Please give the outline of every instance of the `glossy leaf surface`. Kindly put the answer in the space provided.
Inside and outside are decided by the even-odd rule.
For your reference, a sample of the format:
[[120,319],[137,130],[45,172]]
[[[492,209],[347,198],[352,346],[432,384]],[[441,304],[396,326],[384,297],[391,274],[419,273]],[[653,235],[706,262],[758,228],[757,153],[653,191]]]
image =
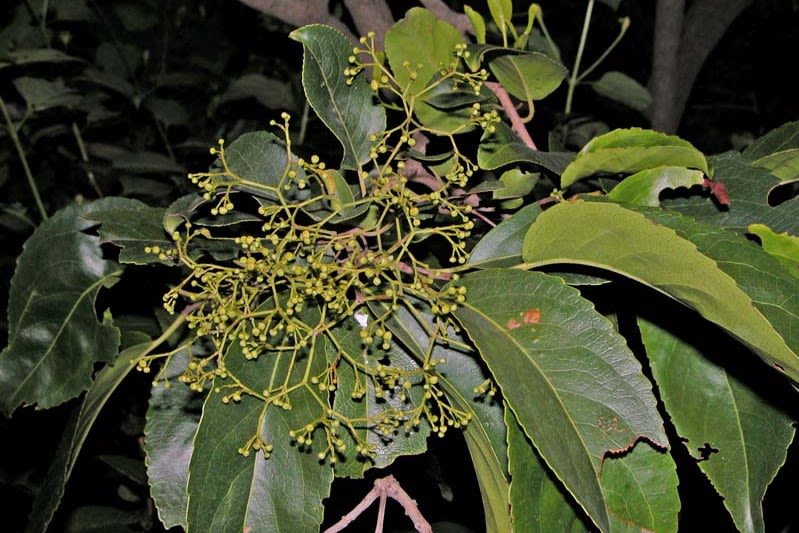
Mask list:
[[[762,502],[767,488],[786,459],[787,451],[795,433],[790,417],[765,399],[728,371],[704,356],[698,349],[670,332],[647,321],[638,319],[642,337],[663,402],[682,441],[721,496],[738,529],[747,533],[764,532]],[[702,448],[710,451],[704,458]]]
[[561,176],[561,185],[564,189],[580,179],[599,173],[626,173],[630,174],[643,170],[663,166],[682,166],[700,170],[707,174],[709,170],[705,156],[690,143],[678,137],[638,128],[615,130],[595,138],[588,142],[578,154],[575,160],[566,168]]
[[500,83],[510,94],[526,102],[543,99],[557,89],[568,74],[567,68],[542,53],[531,52],[520,55],[506,55],[498,57],[489,63],[489,68]]
[[471,251],[468,263],[479,268],[505,267],[520,263],[522,258],[522,247],[525,234],[535,219],[542,211],[538,205],[533,204],[523,208],[501,223],[484,235]]
[[536,264],[580,264],[608,269],[648,285],[697,310],[707,319],[719,325],[750,346],[762,357],[793,378],[799,378],[799,323],[799,288],[794,279],[786,276],[782,267],[754,244],[729,232],[699,223],[675,213],[659,209],[639,208],[640,212],[604,202],[561,203],[538,217],[526,236],[523,255],[524,260]]
[[540,273],[515,270],[485,270],[464,276],[458,283],[467,288],[467,300],[454,313],[476,345],[520,424],[549,466],[601,530],[610,531],[610,521],[599,479],[602,461],[608,452],[629,450],[640,437],[665,447],[666,439],[650,384],[642,374],[640,365],[607,319],[598,314],[576,290],[565,285],[561,279]]
[[368,160],[371,143],[369,136],[385,129],[385,109],[373,103],[373,94],[363,76],[356,77],[351,85],[347,85],[347,77],[344,72],[349,66],[347,59],[352,53],[352,45],[342,33],[330,27],[319,25],[310,25],[298,29],[290,34],[291,38],[302,43],[304,48],[303,73],[303,86],[309,103],[319,117],[342,144],[344,154],[341,164],[343,168],[355,169]]
[[684,167],[666,166],[661,166],[655,168],[643,170],[625,178],[608,193],[607,197],[618,202],[640,205],[656,206],[660,205],[660,195],[664,190],[684,187],[689,188],[703,183],[704,175],[700,170],[692,170]]
[[120,337],[118,329],[111,324],[109,316],[98,322],[94,306],[100,288],[113,284],[120,272],[116,264],[103,258],[99,237],[82,233],[93,224],[80,217],[92,208],[97,209],[104,205],[102,201],[87,206],[65,208],[40,225],[26,242],[11,283],[8,306],[9,344],[0,354],[0,412],[8,415],[20,404],[36,404],[41,408],[52,407],[76,396],[91,386],[94,363],[111,361],[117,356]]

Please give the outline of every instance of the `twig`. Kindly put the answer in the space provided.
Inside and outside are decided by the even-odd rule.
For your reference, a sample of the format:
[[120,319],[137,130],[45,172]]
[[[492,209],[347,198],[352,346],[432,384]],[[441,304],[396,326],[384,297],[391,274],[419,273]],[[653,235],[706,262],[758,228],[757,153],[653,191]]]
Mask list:
[[392,475],[374,481],[374,486],[361,502],[335,524],[324,531],[324,533],[336,533],[343,530],[367,509],[375,499],[379,499],[380,507],[376,533],[381,533],[386,499],[390,498],[400,503],[408,516],[413,522],[414,526],[419,533],[432,533],[432,527],[422,515],[416,503],[401,487],[398,482]]
[[490,89],[496,96],[500,102],[501,106],[511,122],[512,129],[518,135],[525,145],[533,150],[538,150],[518,112],[512,102],[506,90],[498,82],[486,82],[486,87]]
[[33,195],[41,217],[43,221],[49,219],[37,187],[35,180],[29,167],[25,153],[20,141],[13,123],[7,109],[4,99],[0,95],[0,109],[2,113],[11,138],[22,164],[24,173],[26,177]]
[[420,0],[422,4],[436,15],[436,17],[449,23],[456,27],[462,34],[472,33],[472,26],[468,18],[465,14],[454,11],[442,0]]
[[93,171],[88,166],[89,159],[81,134],[76,122],[72,122],[72,130],[78,146],[82,161],[86,166],[85,170],[86,170],[87,177],[96,194],[101,198],[104,196],[97,183]]

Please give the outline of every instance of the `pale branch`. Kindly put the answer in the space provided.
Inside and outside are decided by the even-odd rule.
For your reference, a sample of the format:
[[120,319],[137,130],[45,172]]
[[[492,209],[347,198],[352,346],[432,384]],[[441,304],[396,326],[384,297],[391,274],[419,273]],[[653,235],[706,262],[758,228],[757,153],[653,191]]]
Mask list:
[[336,533],[342,531],[367,509],[375,500],[379,498],[379,511],[378,522],[376,531],[381,531],[387,497],[393,499],[403,506],[407,516],[413,521],[414,526],[419,533],[432,533],[432,528],[420,512],[416,503],[402,488],[398,482],[392,475],[375,480],[373,489],[349,512],[345,515],[335,524],[326,529],[323,533]]
[[383,40],[385,35],[388,30],[394,23],[394,19],[386,0],[344,0],[344,3],[348,10],[356,28],[360,35],[366,35],[369,31],[374,32],[375,36],[375,44],[378,49],[383,49]]
[[518,135],[524,144],[533,150],[538,150],[518,112],[506,90],[498,83],[494,82],[486,82],[485,84],[495,95],[498,99],[504,111],[508,117],[511,123],[513,131]]
[[300,1],[294,0],[290,1],[282,0],[238,0],[244,4],[260,12],[297,27],[314,23],[326,24],[343,32],[352,42],[357,42],[357,37],[341,20],[329,12],[327,0],[304,0]]
[[453,10],[442,0],[419,0],[425,7],[434,13],[436,17],[451,24],[459,30],[461,34],[472,33],[472,28],[471,23],[466,15]]

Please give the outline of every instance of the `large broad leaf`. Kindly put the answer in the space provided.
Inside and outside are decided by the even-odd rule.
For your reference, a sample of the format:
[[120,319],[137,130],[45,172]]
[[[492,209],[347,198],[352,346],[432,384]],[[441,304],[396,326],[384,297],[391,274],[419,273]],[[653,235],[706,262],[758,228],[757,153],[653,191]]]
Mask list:
[[522,248],[524,237],[529,227],[538,215],[542,212],[540,207],[534,203],[525,207],[502,222],[483,236],[471,251],[469,257],[469,264],[478,268],[491,268],[512,266],[521,262]]
[[779,260],[794,277],[799,277],[799,237],[785,233],[776,233],[767,226],[762,224],[753,224],[748,227],[748,232],[757,236],[762,246],[765,251]]
[[494,133],[486,133],[481,140],[478,150],[477,160],[480,167],[487,170],[492,170],[513,163],[520,163],[525,162],[534,164],[557,174],[561,174],[574,158],[574,154],[562,152],[547,152],[534,150],[525,145],[507,124],[501,123],[496,126]]
[[64,209],[40,225],[27,241],[17,261],[17,267],[11,282],[8,307],[9,343],[0,355],[0,411],[8,415],[21,403],[36,404],[41,408],[52,407],[78,395],[90,386],[95,363],[112,361],[117,356],[120,335],[107,316],[99,323],[95,311],[95,299],[100,289],[111,285],[121,272],[116,264],[103,258],[99,238],[82,232],[93,225],[80,216],[92,208],[100,208],[105,204],[101,201],[87,206],[75,206]]
[[[122,248],[119,258],[120,262],[143,265],[160,261],[158,253],[152,253],[152,247],[156,246],[164,250],[172,246],[172,242],[166,239],[162,222],[166,209],[151,207],[137,200],[122,198],[115,198],[107,200],[102,207],[93,209],[83,217],[101,225],[99,232],[102,243],[112,243]],[[145,251],[149,248],[150,252]]]
[[[178,381],[178,377],[185,369],[188,362],[188,353],[184,351],[175,355],[158,379],[158,383],[153,386],[147,412],[144,431],[145,439],[144,447],[151,495],[156,505],[159,517],[165,527],[185,526],[188,495],[187,490],[189,471],[189,464],[193,449],[193,443],[199,422],[199,415],[202,404],[202,396]],[[166,382],[172,383],[170,387],[165,386]]]
[[773,174],[783,181],[793,181],[799,178],[799,148],[794,148],[770,154],[758,159],[753,162],[754,166],[768,169]]
[[555,206],[538,217],[526,236],[523,254],[524,260],[536,264],[581,264],[611,270],[648,285],[695,309],[705,318],[719,325],[755,350],[761,357],[794,379],[799,378],[799,283],[785,272],[778,262],[753,243],[726,231],[703,224],[673,212],[649,208],[627,209],[619,205],[602,202],[570,202]]
[[112,366],[108,366],[100,371],[79,407],[75,410],[69,420],[54,458],[51,463],[44,481],[34,501],[25,533],[45,533],[62,498],[65,486],[70,476],[81,449],[93,425],[106,402],[133,367],[133,363],[146,351],[152,348],[152,343],[146,342],[129,348],[122,352]]
[[751,145],[744,150],[743,156],[751,160],[756,160],[773,153],[791,149],[799,148],[799,121],[793,121],[785,124],[767,133],[753,142]]
[[[506,437],[502,405],[486,395],[479,397],[475,390],[485,383],[486,375],[472,353],[466,353],[448,346],[438,344],[433,347],[433,358],[443,361],[437,365],[442,387],[455,408],[471,414],[471,420],[463,430],[465,439],[480,488],[486,520],[486,531],[490,533],[503,533],[512,529],[510,520],[508,495],[509,485],[506,449]],[[425,357],[435,327],[432,316],[424,303],[414,298],[409,298],[409,308],[401,306],[396,309],[386,323],[400,343],[420,361]],[[449,335],[456,339],[454,332],[450,331]],[[385,312],[385,306],[380,306],[381,311]]]
[[750,224],[761,223],[770,227],[775,231],[799,234],[799,198],[795,197],[786,201],[775,207],[770,205],[768,201],[770,192],[782,182],[767,169],[754,167],[751,161],[736,153],[731,152],[710,158],[710,162],[714,170],[714,181],[722,183],[726,186],[729,198],[729,207],[724,209],[717,208],[712,197],[694,197],[664,201],[662,205],[693,217],[699,220],[738,231],[743,233]]
[[303,71],[302,78],[306,97],[316,113],[342,144],[344,151],[341,167],[355,169],[368,160],[371,144],[369,137],[385,128],[385,110],[373,102],[373,94],[363,76],[358,76],[348,86],[345,71],[349,66],[347,58],[353,53],[350,41],[339,31],[323,25],[311,25],[297,29],[290,34],[291,38],[302,43],[304,47]]
[[541,53],[535,52],[529,52],[521,55],[504,55],[496,58],[489,63],[489,68],[500,83],[510,94],[526,102],[543,99],[557,89],[568,74],[567,69],[560,63]]
[[583,516],[575,507],[570,497],[563,490],[560,483],[550,472],[537,453],[510,410],[506,408],[505,419],[508,435],[508,452],[510,472],[512,477],[510,488],[511,512],[516,530],[528,533],[548,533],[554,531],[568,533],[581,533],[591,531],[583,520]]
[[384,43],[385,53],[394,77],[401,91],[411,97],[423,91],[442,68],[448,66],[454,59],[455,47],[463,41],[461,34],[454,26],[438,18],[429,10],[417,7],[409,10],[406,15],[386,32]]
[[708,174],[709,170],[705,156],[690,143],[678,137],[639,128],[631,128],[612,131],[589,141],[578,154],[575,160],[566,168],[561,176],[561,187],[566,188],[578,180],[599,173],[633,173],[646,169],[662,166],[680,166],[698,169]]
[[242,134],[225,149],[226,162],[230,171],[240,178],[266,187],[266,189],[249,187],[245,185],[238,188],[266,198],[277,199],[277,189],[283,185],[287,173],[291,167],[298,173],[298,177],[304,176],[304,172],[290,161],[288,149],[282,139],[267,131],[259,131]]
[[[640,318],[639,323],[643,340],[663,402],[682,441],[698,462],[698,466],[708,477],[721,496],[738,529],[747,533],[764,532],[762,502],[767,488],[786,459],[788,448],[795,432],[790,417],[761,397],[737,377],[707,358],[694,346],[670,332]],[[709,455],[702,457],[702,449],[713,450]],[[724,356],[729,357],[729,347],[726,347]]]
[[[244,393],[240,400],[226,401],[239,384],[259,392],[268,388],[274,370],[278,376],[296,372],[301,376],[306,368],[311,375],[319,375],[326,365],[324,354],[320,353],[318,344],[310,356],[304,358],[305,369],[291,360],[288,353],[263,353],[257,361],[247,361],[238,343],[232,343],[224,357],[228,377],[217,377],[204,404],[189,468],[188,490],[187,529],[194,532],[247,531],[253,533],[283,531],[312,531],[317,529],[323,518],[322,500],[328,496],[333,478],[332,467],[318,460],[316,453],[324,450],[324,446],[313,446],[308,450],[298,450],[289,433],[325,416],[318,398],[311,393],[309,384],[301,386],[290,397],[291,409],[286,410]],[[264,448],[254,449],[246,458],[241,452],[255,436],[273,448],[266,458]],[[316,438],[314,444],[319,445],[321,439]]]
[[692,170],[684,167],[666,166],[661,166],[640,171],[626,178],[610,191],[607,197],[617,202],[641,205],[656,206],[660,205],[660,194],[667,189],[676,189],[682,187],[689,188],[703,183],[704,175],[700,170]]
[[[415,428],[402,428],[388,440],[371,427],[361,426],[356,428],[362,441],[372,446],[375,456],[370,460],[359,459],[354,453],[356,443],[350,434],[340,436],[348,449],[346,460],[337,462],[336,467],[336,475],[360,478],[371,467],[383,468],[389,465],[399,456],[425,453],[427,446],[426,440],[430,432],[429,424],[425,423]],[[334,404],[336,411],[352,419],[374,418],[387,409],[409,409],[423,401],[421,387],[412,387],[408,394],[408,403],[404,402],[398,395],[387,394],[381,399],[377,399],[374,383],[367,379],[363,375],[357,376],[350,364],[340,364],[337,371],[338,386]],[[347,321],[331,332],[337,341],[335,346],[331,343],[324,344],[329,354],[328,361],[333,362],[339,357],[338,350],[344,350],[354,360],[368,360],[369,364],[375,366],[388,360],[392,366],[407,369],[408,372],[421,371],[419,363],[399,346],[395,344],[385,353],[363,355],[363,342],[359,334],[360,326],[354,318]],[[352,397],[356,380],[360,381],[362,388],[366,389],[363,397],[356,399]]]
[[664,447],[667,441],[651,387],[642,373],[640,365],[609,321],[597,313],[591,304],[560,279],[540,273],[508,269],[482,271],[466,275],[456,283],[467,288],[466,300],[454,314],[476,345],[520,424],[550,468],[602,531],[610,531],[610,520],[599,478],[604,458],[610,452],[628,451],[640,437]]

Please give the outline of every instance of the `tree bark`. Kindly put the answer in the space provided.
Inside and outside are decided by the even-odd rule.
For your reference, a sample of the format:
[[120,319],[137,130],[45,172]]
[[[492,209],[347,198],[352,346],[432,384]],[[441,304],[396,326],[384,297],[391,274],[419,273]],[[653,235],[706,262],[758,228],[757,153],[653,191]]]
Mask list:
[[[667,12],[670,5],[674,10],[678,4],[684,4],[684,0],[658,0],[657,8],[653,64],[653,69],[650,84],[653,94],[652,127],[668,133],[676,132],[683,115],[691,91],[699,73],[706,60],[734,20],[751,4],[753,0],[695,0],[685,12],[681,25],[676,25],[675,21],[683,16],[674,12]],[[679,39],[679,47],[676,61],[672,61],[669,54],[673,53],[670,45],[675,39]],[[658,27],[661,23],[665,24],[663,28]],[[657,57],[662,52],[664,57]],[[682,33],[674,35],[678,30]]]
[[328,0],[239,0],[244,4],[260,12],[276,18],[297,27],[313,23],[320,23],[328,25],[342,31],[351,41],[356,42],[357,38],[353,33],[343,22],[328,11]]

